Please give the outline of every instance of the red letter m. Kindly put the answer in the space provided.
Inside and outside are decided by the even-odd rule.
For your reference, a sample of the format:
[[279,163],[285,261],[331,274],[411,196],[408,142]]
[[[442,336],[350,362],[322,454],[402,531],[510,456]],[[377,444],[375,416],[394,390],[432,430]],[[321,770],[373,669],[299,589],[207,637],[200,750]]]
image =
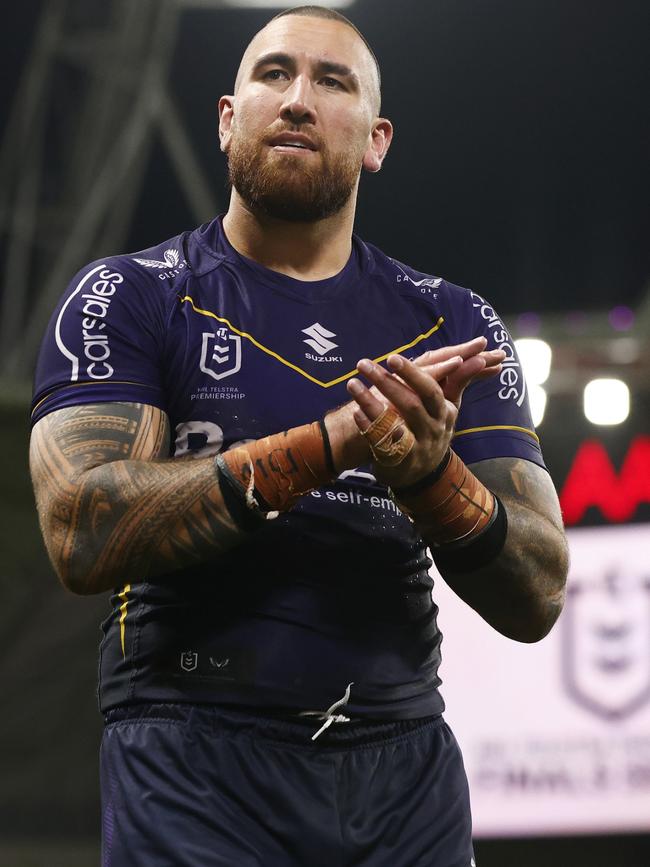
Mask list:
[[570,525],[579,522],[588,508],[594,506],[598,507],[605,518],[612,522],[622,522],[632,517],[639,504],[650,501],[650,437],[643,436],[633,439],[618,476],[602,444],[597,441],[587,441],[579,448],[560,496],[560,500],[566,524]]

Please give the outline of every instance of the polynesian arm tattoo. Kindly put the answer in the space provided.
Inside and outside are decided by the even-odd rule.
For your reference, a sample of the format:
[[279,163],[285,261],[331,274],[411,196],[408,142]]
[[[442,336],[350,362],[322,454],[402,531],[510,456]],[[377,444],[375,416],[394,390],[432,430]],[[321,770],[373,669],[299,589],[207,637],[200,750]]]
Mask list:
[[568,549],[557,495],[549,474],[542,468],[528,461],[516,458],[496,458],[473,464],[471,470],[487,488],[499,496],[507,511],[508,529],[505,545],[498,557],[491,563],[470,573],[444,573],[445,580],[455,592],[501,633],[521,641],[535,641],[547,634],[559,615],[563,606],[568,565]]
[[44,417],[34,426],[30,448],[30,464],[41,528],[51,561],[64,585],[78,594],[98,593],[125,581],[136,581],[213,558],[241,541],[245,535],[235,527],[221,496],[212,457],[182,460],[168,459],[170,431],[166,414],[153,406],[131,403],[108,403],[60,409]]

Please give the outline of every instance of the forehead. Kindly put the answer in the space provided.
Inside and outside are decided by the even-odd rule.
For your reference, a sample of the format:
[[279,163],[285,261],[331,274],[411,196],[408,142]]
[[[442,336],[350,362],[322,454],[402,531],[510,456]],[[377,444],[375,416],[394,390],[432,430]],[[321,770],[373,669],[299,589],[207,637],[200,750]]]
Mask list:
[[244,53],[237,78],[237,86],[249,75],[255,62],[262,56],[268,53],[282,52],[290,55],[298,61],[302,60],[312,63],[320,61],[328,61],[340,63],[350,67],[358,76],[364,86],[372,90],[375,78],[374,63],[366,46],[353,29],[344,23],[335,20],[304,16],[285,16],[271,22],[256,34]]

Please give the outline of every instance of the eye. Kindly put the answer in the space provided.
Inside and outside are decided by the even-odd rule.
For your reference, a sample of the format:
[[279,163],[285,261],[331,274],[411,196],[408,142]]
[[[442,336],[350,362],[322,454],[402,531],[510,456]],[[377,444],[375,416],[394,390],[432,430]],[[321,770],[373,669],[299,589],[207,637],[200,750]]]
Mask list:
[[325,85],[327,88],[334,89],[344,89],[342,82],[337,79],[327,76],[321,79],[321,83]]
[[287,73],[281,69],[276,68],[266,71],[263,75],[263,79],[271,81],[279,81],[288,78]]

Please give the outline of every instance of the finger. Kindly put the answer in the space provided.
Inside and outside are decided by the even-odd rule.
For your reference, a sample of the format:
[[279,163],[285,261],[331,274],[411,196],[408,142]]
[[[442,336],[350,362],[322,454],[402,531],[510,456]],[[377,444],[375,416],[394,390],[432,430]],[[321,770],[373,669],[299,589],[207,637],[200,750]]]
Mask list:
[[[467,362],[471,362],[476,358],[483,358],[485,362],[485,367],[493,367],[503,363],[506,356],[504,351],[500,349],[486,350],[462,360],[460,367]],[[413,361],[421,369],[426,370],[436,377],[440,382],[440,377],[436,372],[437,364],[431,360],[435,353],[426,353]]]
[[[454,370],[450,370],[446,375],[449,376],[453,375],[456,378],[470,377],[474,378],[482,372],[484,367],[490,369],[500,367],[505,357],[505,353],[501,350],[492,350],[488,352],[483,352],[466,360],[459,363]],[[439,383],[443,381],[439,374],[444,371],[437,371],[438,365],[426,366],[420,366],[420,369],[429,373],[435,377]]]
[[447,346],[433,350],[429,350],[413,360],[417,365],[432,363],[447,359],[455,355],[459,355],[464,359],[468,358],[484,350],[488,340],[482,336],[478,337],[460,344]]
[[[383,391],[402,415],[417,438],[430,435],[432,418],[437,421],[444,420],[446,409],[444,395],[437,381],[416,365],[401,356],[390,356],[388,360],[391,369],[397,373],[402,381],[397,383],[402,391],[395,390],[395,394],[390,390],[393,386],[390,380],[385,384],[389,391]],[[459,357],[446,363],[457,365]],[[408,392],[403,391],[405,382]]]
[[[481,352],[464,360],[445,376],[440,375],[445,371],[440,365],[422,364],[418,365],[420,369],[432,375],[440,383],[445,397],[458,407],[465,389],[473,382],[491,377],[500,373],[505,356],[505,352],[500,349],[494,349]],[[424,359],[423,355],[420,360]]]
[[[416,361],[410,362],[416,367],[428,376],[431,377],[440,384],[446,381],[447,377],[455,370],[464,363],[460,356],[457,355],[437,363],[431,363],[424,366],[418,366]],[[404,383],[404,380],[394,371],[393,376],[400,382]]]
[[414,359],[414,363],[419,366],[436,363],[458,355],[463,359],[469,358],[484,350],[487,343],[487,338],[480,336],[469,341],[457,345],[442,347],[435,350],[429,350],[418,357]]
[[[417,360],[409,363],[414,365],[416,369],[422,372],[440,382],[458,368],[464,363],[462,359],[459,355],[455,355],[445,360],[437,362],[430,362],[426,364],[418,364]],[[396,357],[402,356],[391,356],[391,358]],[[393,371],[396,376],[399,374]]]
[[453,434],[458,414],[458,406],[447,400],[447,412],[445,422],[445,432],[450,435]]
[[447,377],[443,390],[445,397],[454,404],[458,406],[465,388],[485,369],[486,365],[485,359],[480,356],[476,356],[463,363],[463,365]]
[[371,421],[361,409],[358,408],[353,411],[353,417],[358,428],[362,432],[367,431],[371,424]]
[[441,402],[442,392],[439,386],[439,382],[446,381],[449,376],[453,376],[460,366],[470,362],[463,362],[459,355],[435,366],[438,376],[432,377],[429,373],[429,368],[423,369],[401,356],[389,356],[387,363],[391,370],[398,373],[405,383],[413,389],[420,397],[429,414],[437,417],[441,408]]
[[[420,395],[398,377],[393,375],[382,367],[367,359],[362,359],[357,363],[357,368],[388,401],[404,419],[406,423],[416,437],[425,436],[430,428],[431,420],[428,409],[424,406]],[[441,389],[433,378],[419,371],[423,383],[422,387],[428,392],[437,392],[437,405],[433,405],[433,399],[429,397],[429,405],[433,406],[433,412],[445,413],[444,400]],[[353,387],[353,397],[357,398]],[[357,392],[360,397],[362,392]]]
[[347,382],[347,391],[356,402],[360,410],[363,412],[369,423],[373,421],[381,415],[385,408],[385,404],[373,395],[360,380],[353,378]]
[[480,353],[480,357],[484,358],[488,368],[502,363],[505,359],[506,355],[504,351],[500,349],[494,349],[496,350],[485,351]]
[[505,354],[502,350],[494,350],[483,353],[468,360],[448,377],[443,386],[445,397],[457,405],[459,404],[465,389],[474,382],[490,378],[499,374],[502,369],[502,364]]
[[476,374],[472,380],[472,382],[479,381],[490,378],[501,373],[503,367],[502,363],[493,367],[487,367],[483,370]]

